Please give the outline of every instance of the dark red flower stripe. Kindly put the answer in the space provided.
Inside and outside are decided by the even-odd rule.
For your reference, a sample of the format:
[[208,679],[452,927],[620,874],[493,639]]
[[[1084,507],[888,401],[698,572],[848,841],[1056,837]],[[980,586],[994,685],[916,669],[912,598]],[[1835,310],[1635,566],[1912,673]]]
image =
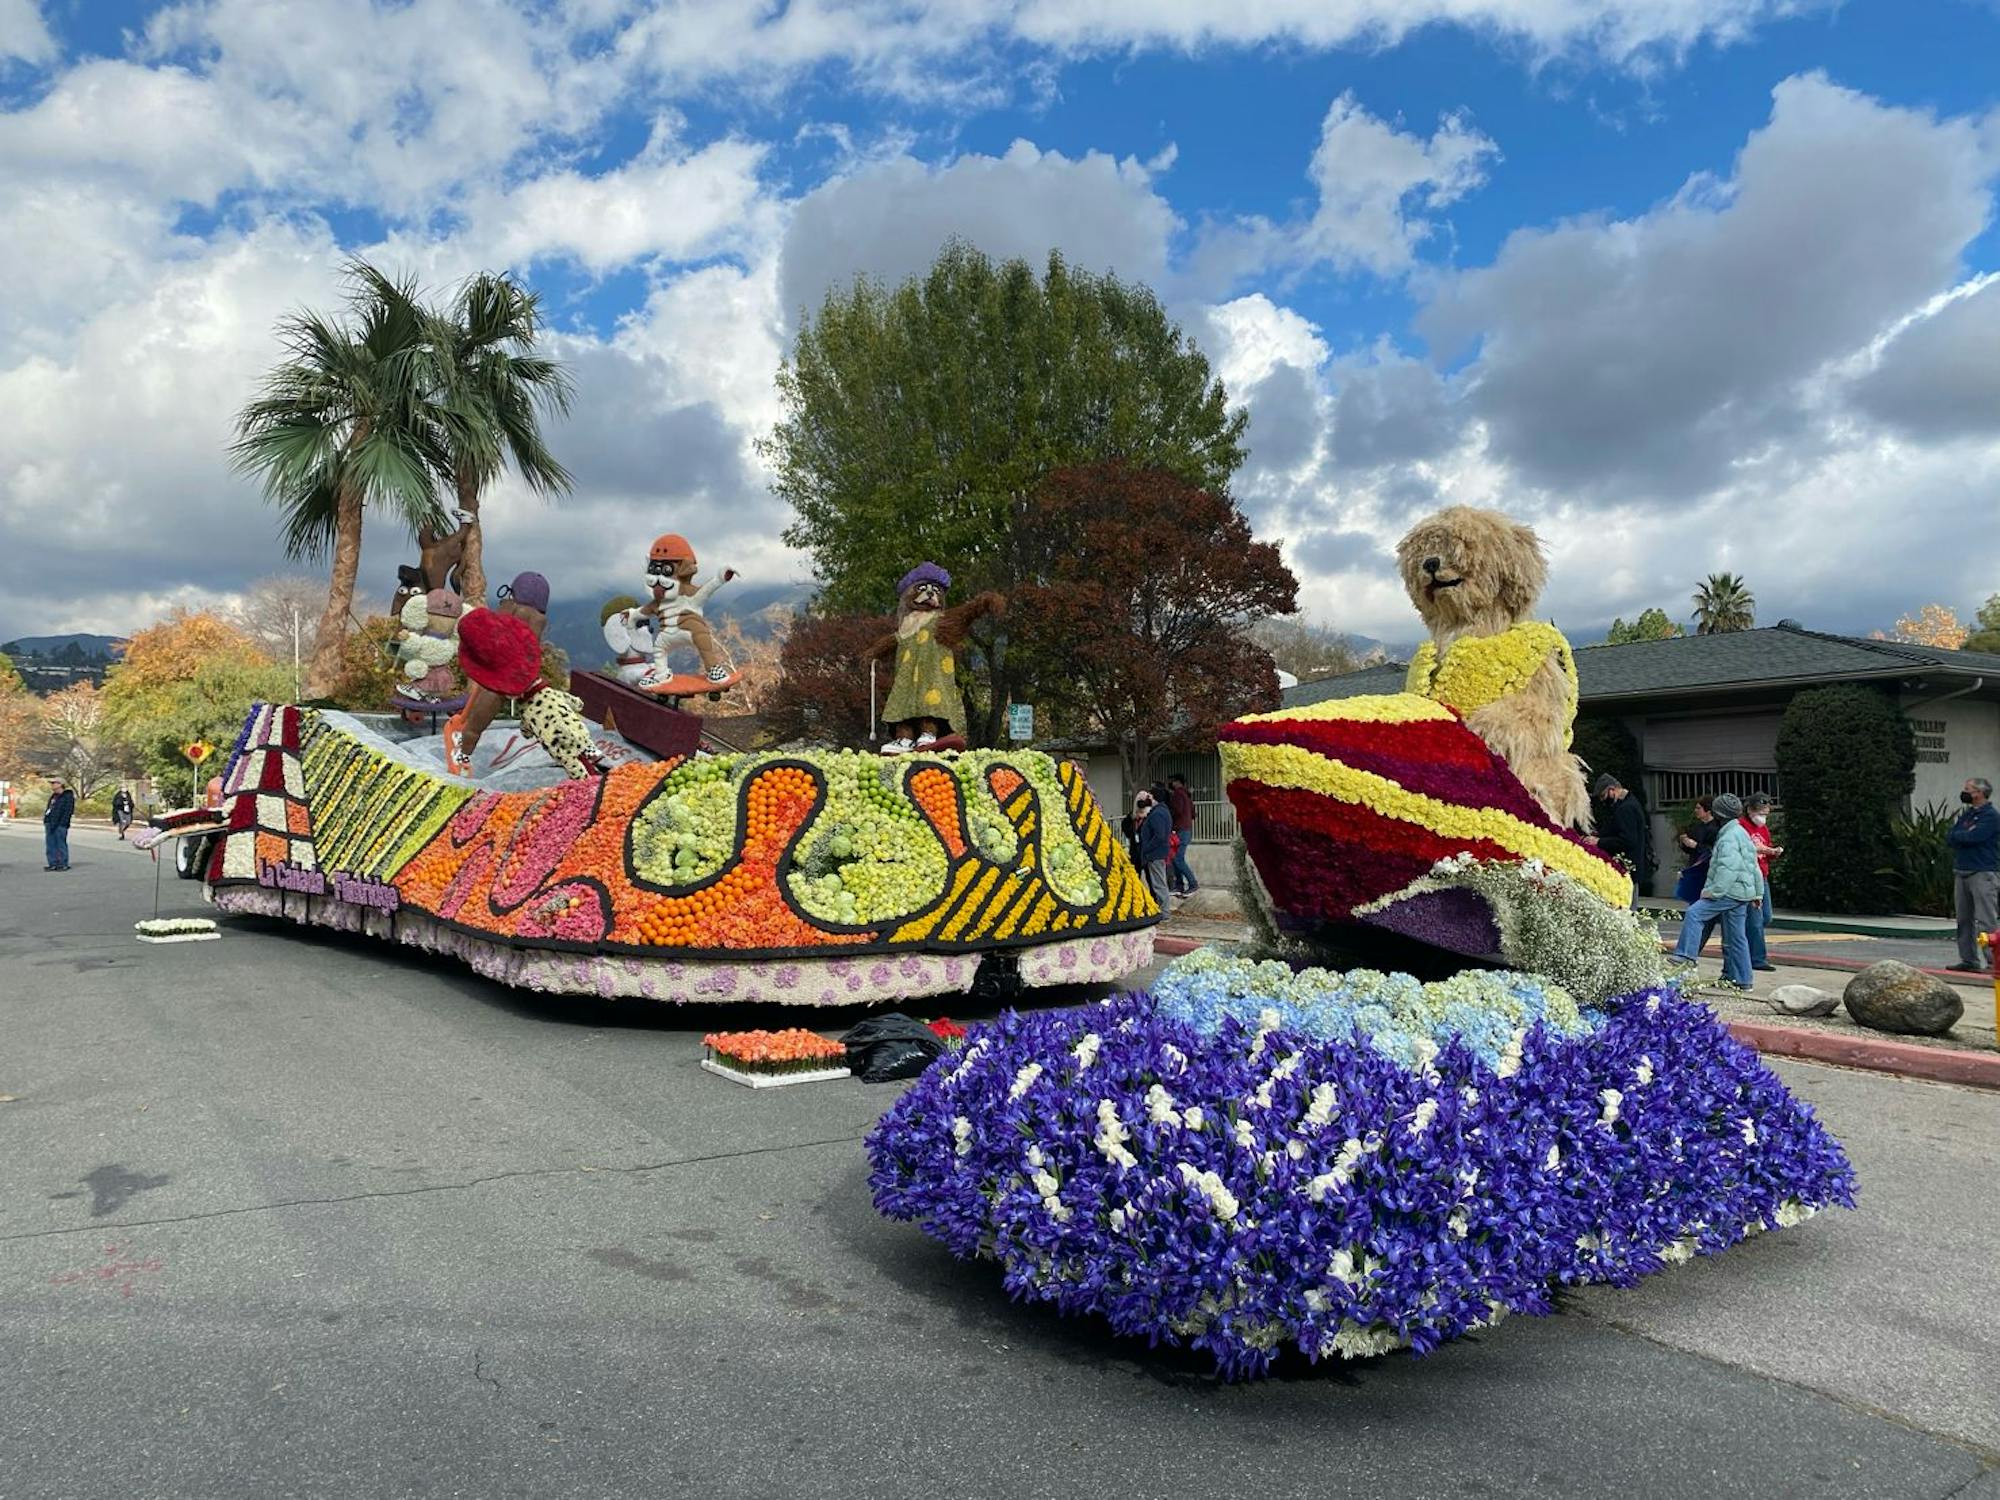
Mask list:
[[1382,816],[1363,806],[1308,791],[1237,779],[1226,787],[1258,870],[1281,910],[1300,916],[1345,920],[1353,908],[1399,890],[1427,873],[1436,862],[1463,851],[1485,860],[1515,860],[1518,856],[1488,840],[1450,839],[1416,824]]
[[[1249,743],[1286,744],[1321,754],[1350,768],[1383,777],[1409,791],[1459,806],[1502,811],[1534,827],[1556,832],[1577,848],[1615,867],[1615,863],[1574,830],[1556,826],[1502,758],[1494,754],[1476,734],[1456,719],[1389,723],[1348,720],[1288,720],[1228,725],[1217,738]],[[1519,860],[1519,853],[1506,851],[1499,857]]]

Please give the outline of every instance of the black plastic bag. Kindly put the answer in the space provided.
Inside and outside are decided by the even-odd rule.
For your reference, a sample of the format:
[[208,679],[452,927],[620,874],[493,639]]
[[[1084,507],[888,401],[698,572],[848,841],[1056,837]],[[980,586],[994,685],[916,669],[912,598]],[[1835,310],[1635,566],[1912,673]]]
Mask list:
[[916,1077],[945,1049],[945,1043],[922,1022],[898,1012],[861,1021],[841,1039],[847,1048],[848,1064],[854,1075],[863,1082],[883,1082]]

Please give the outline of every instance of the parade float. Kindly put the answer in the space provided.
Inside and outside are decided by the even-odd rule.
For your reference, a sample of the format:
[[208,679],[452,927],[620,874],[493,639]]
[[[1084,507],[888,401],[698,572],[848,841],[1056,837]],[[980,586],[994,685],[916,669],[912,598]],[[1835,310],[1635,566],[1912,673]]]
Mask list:
[[[284,705],[259,706],[245,724],[223,777],[222,826],[209,836],[206,886],[217,908],[354,931],[459,957],[491,979],[536,990],[665,1000],[845,1004],[1110,981],[1149,963],[1158,910],[1077,767],[1029,750],[884,755],[844,749],[710,755],[698,750],[700,721],[615,676],[574,672],[567,693],[540,676],[538,626],[548,609],[547,579],[524,573],[500,607],[467,610],[455,621],[456,663],[473,685],[474,703],[437,735],[414,734],[402,721]],[[690,586],[693,555],[676,537],[661,562]],[[517,704],[518,720],[494,722],[497,702]],[[676,626],[699,641],[684,603]]]
[[[1854,1200],[1854,1175],[1838,1144],[1762,1062],[1664,973],[1657,938],[1629,908],[1632,877],[1590,843],[1582,769],[1568,747],[1577,691],[1567,642],[1528,615],[1543,579],[1534,534],[1493,513],[1453,509],[1418,525],[1398,552],[1408,592],[1432,632],[1401,694],[1351,698],[1241,719],[1220,734],[1225,783],[1243,831],[1246,885],[1264,908],[1263,952],[1202,949],[1172,962],[1149,989],[1078,1008],[999,1016],[928,1070],[870,1132],[871,1186],[880,1212],[915,1223],[961,1258],[997,1261],[1009,1293],[1150,1341],[1206,1352],[1226,1378],[1264,1375],[1287,1350],[1311,1360],[1428,1351],[1512,1313],[1549,1313],[1566,1288],[1616,1285]],[[1357,953],[1408,954],[1428,978],[1354,962]]]

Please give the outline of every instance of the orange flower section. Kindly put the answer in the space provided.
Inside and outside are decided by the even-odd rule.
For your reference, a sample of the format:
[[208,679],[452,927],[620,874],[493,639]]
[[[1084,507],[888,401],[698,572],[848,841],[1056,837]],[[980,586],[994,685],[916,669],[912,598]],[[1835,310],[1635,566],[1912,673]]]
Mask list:
[[[801,767],[778,765],[756,773],[748,788],[746,825],[740,859],[711,883],[692,893],[668,896],[640,890],[624,878],[622,852],[615,863],[614,924],[609,937],[615,942],[696,949],[808,948],[865,942],[878,932],[834,933],[804,921],[783,899],[777,872],[779,861],[814,809],[817,776]],[[621,835],[630,817],[615,820]]]
[[940,837],[949,855],[955,859],[966,853],[967,845],[959,809],[956,779],[938,766],[925,766],[912,771],[906,784],[919,807]]

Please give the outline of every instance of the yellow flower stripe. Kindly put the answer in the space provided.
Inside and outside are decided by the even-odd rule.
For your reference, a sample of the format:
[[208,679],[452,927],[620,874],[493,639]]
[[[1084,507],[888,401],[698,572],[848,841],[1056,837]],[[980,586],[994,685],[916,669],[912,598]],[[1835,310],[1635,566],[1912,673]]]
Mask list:
[[1360,805],[1380,815],[1416,824],[1448,839],[1485,839],[1523,858],[1533,858],[1573,878],[1611,904],[1623,906],[1630,901],[1630,880],[1610,865],[1553,832],[1497,809],[1466,807],[1410,791],[1390,779],[1353,768],[1301,747],[1224,742],[1220,747],[1228,779],[1245,778],[1271,785],[1315,792]]
[[1569,684],[1569,720],[1573,722],[1578,691],[1573,655],[1566,639],[1552,624],[1525,621],[1496,636],[1467,636],[1457,641],[1439,658],[1434,641],[1422,642],[1413,658],[1406,679],[1406,692],[1436,699],[1466,716],[1524,689],[1551,653],[1557,654]]
[[1244,723],[1319,721],[1336,719],[1391,724],[1451,719],[1453,713],[1437,701],[1413,692],[1387,695],[1364,695],[1333,699],[1303,707],[1246,715],[1235,722]]

